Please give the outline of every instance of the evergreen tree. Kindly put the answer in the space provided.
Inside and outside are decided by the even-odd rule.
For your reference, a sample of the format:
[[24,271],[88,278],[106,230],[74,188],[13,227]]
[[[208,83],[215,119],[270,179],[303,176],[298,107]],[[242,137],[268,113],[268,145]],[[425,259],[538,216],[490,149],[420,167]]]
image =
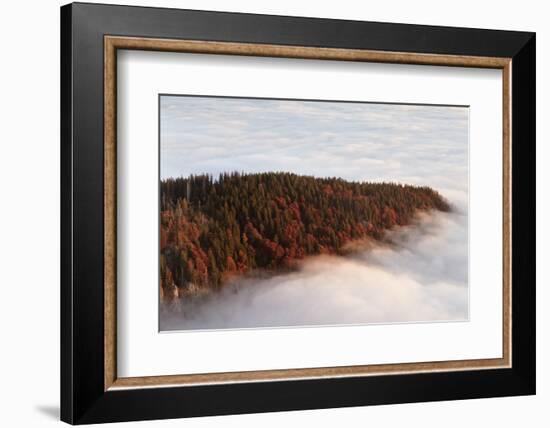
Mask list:
[[169,288],[216,290],[234,275],[246,273],[256,269],[280,270],[291,269],[297,259],[321,253],[342,254],[348,242],[368,237],[381,240],[385,230],[394,226],[409,224],[418,210],[450,210],[449,205],[437,192],[429,188],[389,183],[348,182],[338,178],[317,178],[287,173],[244,174],[234,172],[220,174],[217,179],[207,174],[165,180],[161,181],[160,280],[164,296],[174,295]]

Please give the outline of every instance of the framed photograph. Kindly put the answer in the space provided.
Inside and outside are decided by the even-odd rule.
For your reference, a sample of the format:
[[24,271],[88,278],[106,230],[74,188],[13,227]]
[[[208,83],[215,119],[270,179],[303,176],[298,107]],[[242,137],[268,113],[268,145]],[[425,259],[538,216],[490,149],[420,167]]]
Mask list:
[[75,424],[535,394],[535,37],[534,33],[75,3],[61,8],[61,249],[61,418]]

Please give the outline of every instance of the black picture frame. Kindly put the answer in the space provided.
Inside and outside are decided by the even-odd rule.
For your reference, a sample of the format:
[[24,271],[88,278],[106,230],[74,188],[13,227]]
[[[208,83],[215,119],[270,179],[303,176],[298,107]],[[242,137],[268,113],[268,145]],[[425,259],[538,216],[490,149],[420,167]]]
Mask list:
[[[61,420],[77,424],[338,407],[535,394],[535,239],[535,33],[276,16],[76,3],[61,7]],[[104,390],[104,253],[104,174],[103,128],[104,114],[104,35],[358,49],[437,54],[502,57],[512,58],[512,303],[512,368],[354,377],[118,390]]]

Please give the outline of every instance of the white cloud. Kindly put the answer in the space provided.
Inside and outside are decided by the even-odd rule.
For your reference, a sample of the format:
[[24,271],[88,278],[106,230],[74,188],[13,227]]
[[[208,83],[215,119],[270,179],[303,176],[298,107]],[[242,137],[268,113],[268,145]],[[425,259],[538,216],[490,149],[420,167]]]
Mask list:
[[393,242],[350,257],[317,257],[305,262],[298,272],[277,276],[267,280],[244,280],[229,286],[224,292],[201,304],[180,302],[164,308],[161,317],[161,330],[238,328],[345,324],[451,321],[466,320],[468,315],[467,265],[468,261],[467,248],[461,243],[467,231],[467,218],[461,214],[438,213],[431,215],[422,215],[416,225],[396,229],[387,237]]
[[238,170],[257,172],[270,170],[289,171],[320,176],[334,175],[352,180],[403,181],[434,186],[443,191],[447,189],[464,190],[467,176],[468,109],[463,107],[418,106],[357,103],[315,102],[175,96],[162,96],[161,101],[161,174],[163,178],[207,172],[215,175],[221,171]]

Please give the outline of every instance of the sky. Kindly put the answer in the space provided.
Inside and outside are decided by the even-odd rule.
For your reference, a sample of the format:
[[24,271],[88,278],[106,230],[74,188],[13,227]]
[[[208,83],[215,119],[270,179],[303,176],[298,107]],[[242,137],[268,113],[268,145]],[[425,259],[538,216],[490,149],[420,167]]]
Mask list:
[[355,181],[388,181],[431,186],[451,202],[452,212],[419,215],[414,224],[391,231],[386,235],[391,244],[382,244],[349,257],[324,256],[307,259],[296,272],[271,278],[252,284],[250,279],[241,279],[203,306],[181,301],[174,307],[161,309],[161,330],[273,327],[346,324],[454,321],[468,320],[468,161],[469,111],[467,107],[220,98],[177,96],[161,96],[161,178],[233,171],[251,172],[284,171],[321,177],[333,176]]
[[359,181],[394,181],[432,186],[450,198],[463,200],[467,197],[468,174],[468,107],[460,107],[283,100],[239,98],[165,96],[161,98],[160,127],[161,178],[184,176],[205,173],[216,174],[229,171],[259,172],[268,171],[285,171],[322,177],[333,176]]

